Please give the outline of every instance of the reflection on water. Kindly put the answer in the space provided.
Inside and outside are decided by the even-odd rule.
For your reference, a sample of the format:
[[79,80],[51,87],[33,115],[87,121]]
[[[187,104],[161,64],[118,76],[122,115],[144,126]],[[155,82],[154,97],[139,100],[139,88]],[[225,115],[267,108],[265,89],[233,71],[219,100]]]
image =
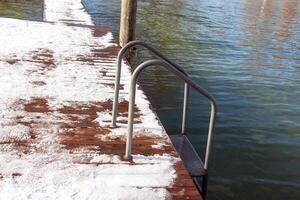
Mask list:
[[[138,14],[137,37],[152,43],[166,54],[184,66],[187,71],[191,74],[193,79],[206,88],[216,97],[219,109],[213,157],[211,164],[209,192],[209,199],[300,199],[300,53],[300,0],[294,0],[188,0],[140,0],[138,6]],[[147,71],[143,77],[143,86],[164,125],[170,134],[178,133],[180,129],[180,118],[182,99],[182,85],[180,81],[165,71],[154,68]],[[188,127],[188,131],[197,150],[202,154],[205,144],[205,134],[207,130],[208,104],[196,94],[192,92],[191,97]],[[98,24],[110,24],[116,36],[118,33],[119,1],[85,0],[85,4]],[[142,61],[146,54],[138,54],[137,63]]]
[[3,17],[8,17],[22,19],[39,20],[43,20],[43,0],[0,0],[0,16]]

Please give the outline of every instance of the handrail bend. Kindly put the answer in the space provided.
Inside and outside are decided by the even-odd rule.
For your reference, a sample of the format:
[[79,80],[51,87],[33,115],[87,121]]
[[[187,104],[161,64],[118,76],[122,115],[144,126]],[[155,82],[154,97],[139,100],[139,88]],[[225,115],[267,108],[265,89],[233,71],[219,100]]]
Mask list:
[[[119,51],[118,56],[116,75],[115,82],[115,90],[113,103],[112,112],[112,122],[111,127],[116,127],[116,122],[118,110],[119,93],[119,89],[121,73],[121,67],[124,56],[128,50],[129,49],[135,46],[141,46],[147,49],[151,52],[153,53],[160,58],[174,67],[179,71],[187,76],[188,76],[187,72],[177,64],[159,52],[157,49],[143,41],[136,40],[128,43]],[[189,88],[188,84],[184,83],[184,95],[183,110],[182,123],[182,127],[181,131],[183,135],[184,134],[186,125],[187,113],[188,104]]]
[[128,119],[128,129],[126,145],[126,150],[125,159],[131,159],[132,145],[133,130],[134,114],[134,109],[136,89],[136,85],[138,77],[143,70],[151,66],[158,66],[163,67],[174,74],[199,93],[206,97],[210,101],[211,109],[210,121],[209,126],[207,142],[205,157],[204,165],[204,169],[207,170],[208,166],[208,162],[211,150],[212,142],[213,132],[215,125],[215,121],[217,109],[216,102],[213,96],[210,95],[206,90],[202,88],[193,81],[187,76],[177,69],[176,67],[169,63],[161,60],[149,60],[139,65],[133,72],[130,84],[129,104]]

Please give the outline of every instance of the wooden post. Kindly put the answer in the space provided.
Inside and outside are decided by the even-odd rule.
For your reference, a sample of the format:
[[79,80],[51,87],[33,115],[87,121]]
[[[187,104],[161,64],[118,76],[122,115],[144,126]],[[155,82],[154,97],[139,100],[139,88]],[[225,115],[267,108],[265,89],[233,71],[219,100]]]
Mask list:
[[121,11],[120,26],[120,30],[119,43],[122,48],[126,43],[127,43],[134,40],[135,36],[135,30],[136,18],[137,4],[137,0],[122,0],[121,3]]

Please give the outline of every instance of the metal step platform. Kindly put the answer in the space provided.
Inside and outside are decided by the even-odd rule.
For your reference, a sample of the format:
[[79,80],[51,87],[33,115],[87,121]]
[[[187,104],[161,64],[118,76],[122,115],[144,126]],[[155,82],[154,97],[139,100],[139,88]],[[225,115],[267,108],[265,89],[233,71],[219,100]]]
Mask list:
[[[203,198],[205,198],[207,190],[207,170],[205,170],[204,165],[201,159],[191,143],[190,142],[186,135],[182,134],[177,134],[179,135],[169,135],[170,138],[177,152],[181,158],[184,164],[198,189],[202,194]],[[198,181],[199,178],[202,179],[200,184]]]

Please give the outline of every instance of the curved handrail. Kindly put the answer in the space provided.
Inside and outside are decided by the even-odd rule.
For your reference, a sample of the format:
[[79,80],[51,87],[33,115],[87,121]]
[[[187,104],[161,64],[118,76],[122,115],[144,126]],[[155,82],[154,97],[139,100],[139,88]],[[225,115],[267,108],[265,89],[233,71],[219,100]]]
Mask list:
[[130,84],[129,110],[128,113],[128,129],[126,145],[126,151],[125,158],[130,159],[132,158],[131,154],[132,148],[133,126],[135,97],[136,89],[136,85],[137,79],[140,73],[145,69],[151,66],[160,66],[165,68],[174,74],[199,93],[206,97],[210,101],[211,109],[210,121],[209,126],[207,142],[205,157],[204,168],[206,171],[208,167],[208,160],[210,155],[212,143],[213,132],[215,125],[215,119],[217,111],[217,106],[214,97],[209,94],[206,90],[202,88],[193,81],[187,76],[180,71],[171,64],[161,60],[149,60],[139,65],[133,72]]
[[[119,51],[118,55],[117,68],[115,82],[115,90],[113,103],[112,112],[112,122],[111,127],[116,127],[116,120],[118,111],[119,91],[120,79],[121,73],[121,69],[122,61],[126,52],[131,48],[135,46],[141,46],[147,49],[166,62],[169,63],[182,73],[188,76],[187,72],[181,67],[158,51],[157,49],[143,41],[137,40],[128,43]],[[185,132],[186,121],[188,102],[189,91],[189,87],[187,83],[184,86],[184,98],[183,109],[182,126],[182,130],[181,131],[183,135]]]

